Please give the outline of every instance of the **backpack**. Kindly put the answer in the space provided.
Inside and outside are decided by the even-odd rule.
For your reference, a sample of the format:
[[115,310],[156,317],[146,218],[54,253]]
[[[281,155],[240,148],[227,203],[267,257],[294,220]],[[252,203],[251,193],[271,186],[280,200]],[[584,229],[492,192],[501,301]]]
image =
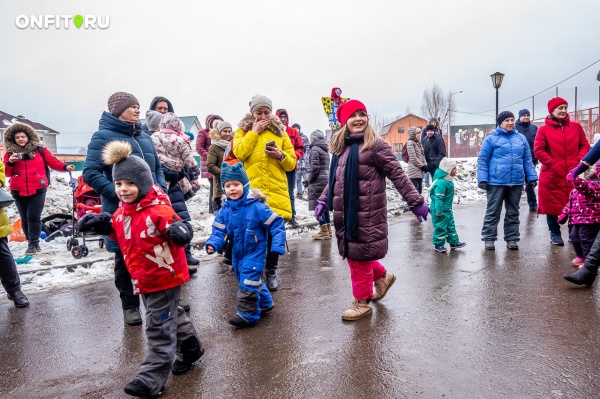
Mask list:
[[407,147],[407,143],[403,146],[402,151],[402,160],[407,163],[409,162],[409,157]]
[[37,150],[41,156],[44,162],[45,170],[47,178],[48,184],[49,186],[51,183],[51,178],[50,180],[51,175],[51,172],[49,167],[47,163],[46,162],[43,146],[39,145],[38,147],[37,145]]

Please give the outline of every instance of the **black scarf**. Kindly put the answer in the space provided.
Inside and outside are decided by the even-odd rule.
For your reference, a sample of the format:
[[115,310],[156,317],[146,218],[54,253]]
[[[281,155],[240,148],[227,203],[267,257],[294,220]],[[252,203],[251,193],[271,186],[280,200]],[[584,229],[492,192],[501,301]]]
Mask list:
[[[358,225],[359,185],[359,168],[358,161],[359,155],[358,146],[362,139],[352,139],[346,138],[346,144],[350,146],[350,151],[348,155],[344,172],[344,207],[345,235],[348,240],[357,235]],[[335,182],[335,178],[339,160],[339,156],[334,155],[332,161],[329,178],[329,187],[327,201],[327,210],[333,210],[333,189]]]

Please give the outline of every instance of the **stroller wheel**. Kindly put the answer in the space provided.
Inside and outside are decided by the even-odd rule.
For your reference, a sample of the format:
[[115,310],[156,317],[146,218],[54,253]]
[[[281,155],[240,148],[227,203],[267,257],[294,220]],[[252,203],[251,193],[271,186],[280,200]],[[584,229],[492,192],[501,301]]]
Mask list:
[[99,248],[102,248],[100,249],[104,248],[104,238],[100,238],[98,244],[99,242]]
[[79,259],[83,257],[83,251],[82,247],[78,246],[73,246],[72,250],[71,251],[72,256],[76,259]]
[[71,251],[72,247],[72,240],[70,237],[66,242],[66,246],[68,251]]
[[83,257],[87,257],[88,253],[89,255],[89,250],[87,246],[83,245],[79,247],[81,248]]

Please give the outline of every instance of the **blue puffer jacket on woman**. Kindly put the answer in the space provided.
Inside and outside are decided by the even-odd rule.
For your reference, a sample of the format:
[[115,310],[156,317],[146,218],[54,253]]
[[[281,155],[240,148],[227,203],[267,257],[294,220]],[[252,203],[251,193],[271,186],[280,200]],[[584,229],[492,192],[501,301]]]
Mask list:
[[85,165],[82,174],[85,182],[101,195],[102,205],[102,211],[114,214],[118,207],[119,199],[116,194],[112,176],[112,166],[105,165],[102,159],[102,151],[108,142],[117,140],[130,142],[132,149],[132,155],[138,156],[144,159],[150,168],[154,182],[166,191],[166,184],[160,161],[150,136],[142,130],[141,124],[132,124],[121,120],[107,112],[103,112],[99,125],[99,130],[93,135],[88,147]]
[[496,130],[491,131],[484,141],[478,156],[478,170],[477,174],[478,182],[486,182],[490,185],[495,186],[513,186],[524,185],[526,176],[528,181],[537,181],[538,177],[532,162],[532,156],[530,148],[526,138],[515,130],[507,131],[498,127]]

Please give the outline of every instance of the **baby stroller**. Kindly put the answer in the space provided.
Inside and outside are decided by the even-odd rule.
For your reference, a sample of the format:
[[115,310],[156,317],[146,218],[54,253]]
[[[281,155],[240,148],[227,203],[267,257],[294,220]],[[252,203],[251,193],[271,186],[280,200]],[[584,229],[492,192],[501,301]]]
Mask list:
[[[90,186],[86,184],[80,175],[76,181],[71,175],[69,184],[73,190],[73,204],[72,215],[73,225],[82,217],[88,213],[101,213],[101,201],[100,197]],[[71,230],[71,236],[67,241],[67,250],[71,251],[72,256],[77,259],[87,256],[89,251],[85,241],[98,241],[99,247],[104,248],[104,237],[93,233],[79,232],[73,227]],[[82,243],[80,246],[78,238],[82,238]]]

